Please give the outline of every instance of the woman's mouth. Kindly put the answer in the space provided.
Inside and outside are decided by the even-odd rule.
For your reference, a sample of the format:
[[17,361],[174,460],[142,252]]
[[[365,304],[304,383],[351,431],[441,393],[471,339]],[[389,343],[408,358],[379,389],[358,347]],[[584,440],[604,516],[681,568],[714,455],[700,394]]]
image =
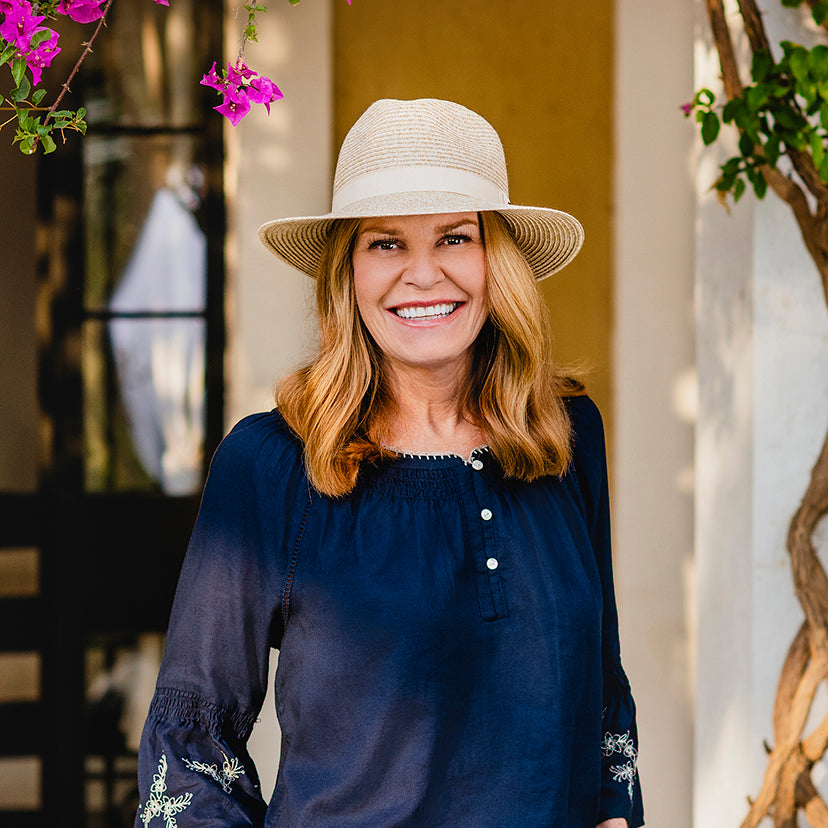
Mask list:
[[393,308],[392,311],[399,317],[405,319],[434,319],[448,316],[455,311],[461,302],[451,302],[449,303],[438,303],[433,305],[419,306],[402,306]]

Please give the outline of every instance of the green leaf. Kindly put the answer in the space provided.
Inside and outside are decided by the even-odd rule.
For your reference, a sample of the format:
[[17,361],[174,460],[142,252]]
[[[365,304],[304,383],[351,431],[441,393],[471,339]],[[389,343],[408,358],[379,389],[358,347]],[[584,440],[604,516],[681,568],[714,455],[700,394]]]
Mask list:
[[289,0],[289,1],[292,6],[299,5],[297,4],[301,1],[299,0]]
[[778,125],[785,129],[795,131],[801,129],[806,123],[805,119],[797,112],[790,108],[786,107],[780,107],[779,109],[772,112],[773,117]]
[[76,112],[75,117],[81,121],[84,117],[85,119],[86,111],[85,107],[79,107],[77,111]]
[[25,60],[21,58],[17,58],[12,61],[12,76],[16,87],[19,87],[24,77],[26,66]]
[[749,158],[752,154],[755,146],[754,142],[747,133],[743,133],[740,138],[739,143],[739,149],[742,155]]
[[811,134],[809,143],[815,166],[820,166],[825,154],[822,136],[816,131],[811,133]]
[[820,122],[823,128],[824,129],[828,130],[828,102],[825,102],[820,109]]
[[760,50],[754,53],[752,64],[751,75],[754,82],[760,82],[764,81],[771,67],[773,66],[773,62],[769,53],[767,50]]
[[32,96],[32,102],[35,106],[39,106],[39,105],[46,93],[46,90],[41,88],[35,91]]
[[27,77],[24,76],[18,87],[10,92],[9,96],[13,102],[21,102],[26,100],[31,90],[31,83]]
[[694,104],[708,107],[713,105],[716,99],[715,95],[709,88],[702,88],[697,91],[694,100]]
[[15,44],[9,44],[0,54],[0,66],[6,63],[12,59],[16,53],[17,49]]
[[738,202],[744,193],[746,188],[745,180],[741,177],[736,180],[733,190],[733,194],[734,202]]
[[808,54],[808,64],[811,75],[818,80],[823,80],[828,78],[828,46],[821,44],[814,47]]
[[809,54],[807,50],[800,46],[796,46],[791,52],[789,56],[789,61],[792,73],[797,80],[802,81],[808,79],[809,68],[809,64],[808,60]]
[[740,97],[736,97],[728,102],[725,106],[722,113],[722,120],[726,123],[730,123],[740,115],[746,113],[746,108],[744,99]]
[[767,182],[760,170],[757,170],[752,183],[755,195],[761,200],[765,196],[767,189]]
[[765,84],[759,84],[749,87],[744,90],[744,97],[748,111],[757,112],[768,102],[770,95],[771,87]]
[[801,5],[802,0],[781,0],[783,6],[786,7],[795,8]]
[[714,112],[710,111],[704,114],[701,131],[703,143],[708,146],[715,141],[718,135],[720,127],[719,117]]
[[51,38],[53,34],[52,29],[44,28],[36,31],[34,35],[31,38],[30,43],[31,47],[35,47]]
[[812,14],[815,21],[820,26],[828,17],[828,2],[820,1],[822,2],[817,2],[812,9]]
[[48,154],[55,151],[56,147],[55,142],[49,133],[41,137],[41,145],[43,148],[44,154]]
[[828,153],[823,158],[818,168],[819,177],[823,182],[828,183]]
[[772,134],[768,139],[764,147],[764,151],[767,162],[771,168],[775,168],[780,155],[780,137],[776,134]]

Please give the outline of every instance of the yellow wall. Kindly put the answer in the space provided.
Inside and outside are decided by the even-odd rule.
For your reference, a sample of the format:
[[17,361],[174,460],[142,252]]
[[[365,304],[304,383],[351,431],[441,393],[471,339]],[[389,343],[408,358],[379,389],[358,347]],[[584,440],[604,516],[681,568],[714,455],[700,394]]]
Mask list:
[[349,126],[373,100],[383,97],[438,97],[456,100],[485,116],[500,133],[506,150],[512,203],[555,207],[573,213],[585,225],[586,241],[580,256],[565,270],[541,284],[552,315],[559,362],[585,361],[591,368],[587,386],[609,421],[610,387],[611,284],[612,40],[612,0],[594,0],[586,5],[572,0],[354,0],[350,7],[342,0],[334,0],[334,125],[337,150]]

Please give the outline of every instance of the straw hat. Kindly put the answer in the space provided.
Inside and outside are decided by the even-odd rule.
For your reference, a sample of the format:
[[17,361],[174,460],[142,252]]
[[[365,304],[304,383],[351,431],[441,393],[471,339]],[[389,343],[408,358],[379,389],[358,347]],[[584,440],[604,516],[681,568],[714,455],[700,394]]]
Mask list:
[[287,218],[267,222],[259,228],[259,238],[277,257],[315,278],[331,222],[336,219],[484,211],[497,211],[505,218],[537,279],[545,278],[563,268],[579,252],[584,236],[582,225],[568,213],[545,208],[509,204],[506,164],[502,144],[496,131],[484,118],[459,104],[438,99],[384,100],[375,101],[354,124],[342,144],[335,172],[331,212],[324,216]]

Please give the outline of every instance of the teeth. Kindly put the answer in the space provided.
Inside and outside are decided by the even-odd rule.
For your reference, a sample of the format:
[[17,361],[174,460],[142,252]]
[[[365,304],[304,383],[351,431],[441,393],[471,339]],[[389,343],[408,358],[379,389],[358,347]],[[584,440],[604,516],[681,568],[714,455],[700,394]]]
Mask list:
[[433,318],[446,316],[453,312],[457,307],[459,303],[446,303],[422,307],[400,307],[395,309],[395,313],[400,317],[405,319],[420,318]]

